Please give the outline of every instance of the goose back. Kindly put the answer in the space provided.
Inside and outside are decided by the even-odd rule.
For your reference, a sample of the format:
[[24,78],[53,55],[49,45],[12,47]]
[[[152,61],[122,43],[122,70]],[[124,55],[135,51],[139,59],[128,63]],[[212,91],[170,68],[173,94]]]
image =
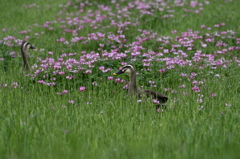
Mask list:
[[152,97],[157,100],[161,103],[166,103],[168,99],[169,98],[164,95],[156,91],[150,90],[144,90],[144,91],[147,96],[148,97]]

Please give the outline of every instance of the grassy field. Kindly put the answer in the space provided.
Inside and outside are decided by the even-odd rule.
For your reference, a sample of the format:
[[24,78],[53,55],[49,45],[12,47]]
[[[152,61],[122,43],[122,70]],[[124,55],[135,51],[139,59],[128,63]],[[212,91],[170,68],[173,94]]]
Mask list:
[[[240,138],[240,55],[240,20],[239,11],[240,1],[228,0],[208,1],[204,0],[194,1],[124,1],[70,1],[36,0],[12,1],[2,0],[0,7],[1,12],[0,17],[0,111],[0,158],[13,159],[43,159],[89,158],[142,159],[210,159],[214,158],[223,159],[240,159]],[[140,88],[156,90],[168,96],[167,108],[156,111],[154,105],[151,100],[142,101],[138,99],[127,96],[126,86],[129,80],[126,75],[113,76],[113,73],[126,63],[134,65],[137,71],[137,83]],[[19,44],[25,39],[39,49],[30,50],[29,61],[33,69],[29,74],[24,71]]]

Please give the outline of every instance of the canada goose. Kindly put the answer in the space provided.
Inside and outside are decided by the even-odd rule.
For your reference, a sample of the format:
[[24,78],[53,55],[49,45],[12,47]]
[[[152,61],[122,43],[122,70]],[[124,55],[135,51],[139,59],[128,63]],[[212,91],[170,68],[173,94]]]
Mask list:
[[130,78],[130,82],[128,88],[128,95],[137,94],[139,98],[140,97],[145,94],[147,96],[145,97],[150,97],[158,101],[156,108],[158,108],[162,105],[167,102],[168,98],[168,97],[158,92],[151,90],[143,90],[137,89],[136,80],[136,72],[133,66],[131,65],[124,65],[121,70],[113,74],[114,75],[123,74],[121,73],[126,73],[128,74]]
[[27,59],[28,50],[31,49],[36,49],[36,48],[32,46],[29,42],[25,41],[23,41],[21,45],[21,49],[22,55],[24,66],[27,72],[31,71],[30,70],[30,66]]

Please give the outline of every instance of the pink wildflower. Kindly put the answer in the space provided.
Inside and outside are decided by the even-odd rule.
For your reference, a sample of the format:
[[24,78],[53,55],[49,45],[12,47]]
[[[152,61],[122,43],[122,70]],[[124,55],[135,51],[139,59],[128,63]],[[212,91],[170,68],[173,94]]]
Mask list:
[[153,103],[158,104],[160,104],[158,100],[154,99],[153,100],[152,99]]
[[192,87],[192,90],[196,92],[200,92],[200,88],[195,85],[196,86]]
[[83,86],[79,88],[79,91],[85,91],[86,89],[86,87],[83,87]]
[[69,103],[74,104],[74,100],[70,100]]
[[111,76],[107,77],[107,80],[111,80],[115,79]]
[[159,72],[162,73],[166,72],[166,70],[164,69],[160,69]]

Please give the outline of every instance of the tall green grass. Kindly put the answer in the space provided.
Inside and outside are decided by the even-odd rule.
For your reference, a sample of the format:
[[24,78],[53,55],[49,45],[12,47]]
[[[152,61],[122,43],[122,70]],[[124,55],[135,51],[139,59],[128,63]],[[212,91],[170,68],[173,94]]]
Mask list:
[[[156,112],[151,101],[137,103],[137,99],[128,97],[122,87],[124,85],[116,85],[113,81],[99,80],[97,86],[92,86],[92,81],[85,81],[87,90],[83,92],[78,91],[79,85],[75,83],[69,87],[64,84],[58,87],[50,87],[39,84],[35,81],[31,81],[22,73],[18,73],[22,65],[22,59],[17,56],[5,65],[4,61],[0,61],[0,84],[8,84],[0,87],[0,158],[33,158],[37,159],[46,158],[56,158],[60,159],[71,158],[86,158],[147,159],[171,158],[208,159],[212,158],[227,159],[240,159],[240,123],[239,114],[240,99],[239,66],[232,65],[227,69],[219,71],[221,78],[211,76],[211,69],[202,71],[200,80],[204,79],[206,89],[202,92],[204,109],[200,111],[199,104],[195,101],[199,98],[197,93],[193,93],[191,83],[185,79],[178,76],[176,71],[170,71],[166,77],[154,79],[154,75],[148,75],[148,79],[138,75],[138,85],[148,86],[147,80],[155,80],[159,87],[154,90],[163,91],[165,87],[177,91],[177,93],[168,92],[167,109],[160,113]],[[199,30],[201,25],[211,26],[225,21],[227,29],[239,32],[240,20],[238,15],[240,2],[236,1],[226,3],[222,0],[221,2],[211,1],[209,5],[204,6],[204,10],[200,15],[195,14],[182,18],[183,11],[179,9],[179,15],[170,20],[162,21],[151,19],[148,24],[144,23],[147,17],[142,17],[140,28],[155,31],[162,35],[170,35],[172,30],[178,30],[178,34],[188,29]],[[8,30],[0,34],[1,39],[9,35],[21,38],[25,37],[18,32],[27,29],[35,23],[43,24],[47,21],[55,20],[55,15],[60,9],[57,5],[67,3],[63,1],[18,1],[14,2],[4,0],[0,6],[0,28],[7,28]],[[78,51],[82,49],[82,45],[71,48],[64,48],[56,43],[56,38],[61,38],[60,31],[56,30],[31,39],[29,40],[38,47],[44,48],[45,52],[52,51],[58,53]],[[19,47],[8,47],[1,45],[1,56],[12,51],[20,52]],[[35,3],[41,7],[39,9],[31,8],[26,10],[22,4]],[[135,37],[137,28],[132,27],[129,31],[129,39],[131,40]],[[34,37],[34,33],[44,31],[43,28],[32,27],[30,36]],[[42,56],[47,57],[44,53],[36,52],[31,59],[32,64],[36,61],[36,57]],[[69,93],[62,95],[56,94],[67,88]],[[185,68],[178,68],[191,72],[194,68],[189,67]],[[18,82],[18,88],[11,87],[13,82]],[[186,84],[186,89],[179,88],[180,84]],[[216,97],[210,97],[210,93],[217,93]],[[182,91],[186,91],[189,95],[182,95]],[[74,100],[74,105],[68,102]],[[96,9],[93,5],[90,9]],[[232,105],[226,107],[226,103]],[[105,2],[97,1],[101,4]],[[48,3],[51,7],[47,8]]]

